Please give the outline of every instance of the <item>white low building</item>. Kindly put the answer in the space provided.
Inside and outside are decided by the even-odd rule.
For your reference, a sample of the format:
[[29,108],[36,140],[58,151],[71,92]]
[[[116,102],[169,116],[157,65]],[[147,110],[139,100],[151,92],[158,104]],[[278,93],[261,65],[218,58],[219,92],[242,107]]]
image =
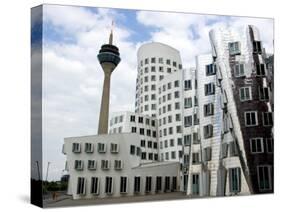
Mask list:
[[67,168],[70,176],[68,190],[68,194],[72,195],[73,199],[90,198],[98,198],[110,196],[124,196],[141,195],[157,193],[178,191],[180,183],[179,172],[179,162],[157,162],[141,164],[141,157],[140,136],[135,133],[117,133],[119,134],[100,135],[76,137],[65,138],[63,150],[67,157]]

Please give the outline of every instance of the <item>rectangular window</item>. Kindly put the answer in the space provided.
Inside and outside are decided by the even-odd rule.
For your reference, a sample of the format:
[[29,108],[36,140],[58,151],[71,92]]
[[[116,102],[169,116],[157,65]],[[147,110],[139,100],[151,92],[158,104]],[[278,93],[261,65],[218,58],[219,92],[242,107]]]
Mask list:
[[172,177],[172,191],[176,191],[177,189],[177,177],[173,176],[175,177]]
[[185,116],[184,119],[184,125],[185,127],[189,127],[192,126],[192,115],[190,116]]
[[158,61],[160,64],[163,64],[163,58],[159,58]]
[[229,48],[229,54],[232,55],[236,55],[241,53],[240,50],[240,42],[231,42],[228,44]]
[[148,153],[148,158],[149,160],[153,160],[153,153]]
[[204,148],[204,155],[205,161],[210,161],[212,157],[212,151],[211,147],[208,147]]
[[75,192],[79,195],[85,195],[85,194],[86,188],[85,190],[86,184],[86,179],[83,177],[78,177],[77,186],[77,192]]
[[118,153],[119,150],[118,145],[119,144],[112,143],[111,144],[111,153]]
[[260,191],[271,190],[272,188],[272,173],[271,166],[267,165],[263,165],[261,166],[257,166],[258,181],[259,189]]
[[72,146],[72,152],[76,153],[80,153],[81,151],[81,144],[77,143],[73,143]]
[[189,155],[184,154],[183,161],[184,165],[188,165],[189,163]]
[[140,128],[140,135],[144,135],[144,128]]
[[176,159],[176,153],[177,152],[173,151],[171,153],[171,159]]
[[82,160],[75,160],[74,164],[74,168],[79,171],[83,170],[83,168],[84,164]]
[[99,194],[99,178],[97,177],[92,177],[91,180],[91,194],[95,194],[95,195]]
[[245,121],[245,125],[250,127],[251,126],[257,126],[258,124],[258,122],[257,111],[249,111],[244,113]]
[[141,158],[142,160],[146,160],[146,152],[142,152],[141,154]]
[[140,191],[140,185],[141,179],[138,175],[137,177],[134,177],[134,191],[135,193],[139,193]]
[[124,167],[123,166],[122,160],[115,160],[114,162],[114,166],[115,170],[120,170]]
[[267,153],[273,153],[273,139],[271,138],[266,138],[265,141],[266,143]]
[[190,80],[185,80],[184,83],[184,90],[191,90],[192,88],[192,81]]
[[145,58],[145,64],[148,64],[149,62],[148,58]]
[[130,148],[130,154],[133,155],[134,155],[136,151],[136,147],[133,145],[131,145]]
[[147,193],[151,192],[152,184],[152,177],[151,176],[147,176],[146,179],[145,192]]
[[88,169],[91,170],[96,170],[97,165],[95,160],[88,160]]
[[229,189],[230,193],[234,193],[236,194],[240,192],[241,190],[241,172],[240,168],[230,168],[229,171]]
[[177,64],[174,60],[173,62],[173,66],[176,67],[177,67]]
[[167,176],[165,178],[165,191],[169,191],[170,189],[170,178],[171,177]]
[[269,99],[269,88],[267,87],[259,87],[259,99],[262,101],[268,101]]
[[253,41],[253,53],[260,54],[262,53],[261,42],[262,41]]
[[259,76],[265,76],[265,64],[256,64],[256,75]]
[[145,140],[141,140],[141,147],[145,147],[146,143],[145,145],[146,141]]
[[221,156],[222,158],[226,158],[228,154],[228,144],[227,143],[223,143],[222,145]]
[[139,147],[137,147],[137,156],[141,156],[141,148]]
[[192,164],[198,164],[200,162],[199,153],[192,153]]
[[235,141],[233,141],[229,143],[229,149],[230,157],[237,156],[238,156],[238,149],[237,145]]
[[121,176],[120,179],[120,193],[127,193],[128,182],[128,178],[123,176]]
[[208,64],[210,65],[206,65],[206,76],[209,76],[217,74],[216,73],[216,65],[214,64]]
[[98,143],[98,152],[101,153],[105,153],[106,151],[106,144],[102,143]]
[[273,113],[271,112],[263,112],[263,125],[266,126],[273,126]]
[[204,137],[205,139],[210,138],[213,136],[213,126],[209,124],[209,125],[204,126],[203,130],[204,128]]
[[93,153],[93,144],[91,143],[85,143],[85,152],[88,153]]
[[199,140],[198,133],[193,133],[193,144],[198,144],[199,142]]
[[162,190],[162,177],[161,176],[157,176],[156,179],[156,192],[158,192]]
[[234,73],[235,77],[241,77],[245,76],[245,71],[244,70],[245,64],[243,64],[237,63],[239,64],[235,64],[234,67]]
[[250,139],[251,154],[252,153],[263,153],[264,151],[264,149],[263,138],[254,138]]
[[179,91],[175,91],[174,94],[174,98],[179,98]]
[[108,170],[110,166],[109,160],[101,160],[101,169],[106,170]]
[[190,98],[184,98],[184,107],[187,108],[191,108],[192,106],[192,97],[188,97]]
[[184,145],[186,146],[190,146],[191,144],[191,135],[190,134],[188,135],[184,135]]
[[207,83],[209,84],[205,84],[205,96],[211,95],[215,94],[215,84],[213,83]]
[[251,91],[251,87],[242,87],[242,89],[241,87],[239,91],[240,97],[240,101],[247,101],[252,99]]
[[210,104],[205,104],[204,107],[204,116],[207,117],[205,116],[210,116],[214,114],[214,107],[213,103],[208,103]]
[[108,194],[112,194],[113,190],[113,178],[112,177],[108,177],[108,175],[105,179],[105,193]]
[[135,116],[131,115],[130,118],[130,122],[135,122]]
[[174,81],[174,87],[179,87],[179,80],[175,80],[177,81]]

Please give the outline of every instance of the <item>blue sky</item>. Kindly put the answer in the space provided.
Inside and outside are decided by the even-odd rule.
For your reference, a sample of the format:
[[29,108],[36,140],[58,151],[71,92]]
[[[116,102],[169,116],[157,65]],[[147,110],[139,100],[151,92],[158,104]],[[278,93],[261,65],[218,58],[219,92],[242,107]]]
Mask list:
[[[135,84],[137,74],[136,65],[136,57],[137,49],[144,43],[154,41],[166,43],[179,50],[181,54],[184,68],[194,66],[196,55],[210,52],[209,36],[208,32],[213,28],[230,26],[238,29],[251,23],[261,29],[266,29],[266,33],[261,33],[261,38],[265,47],[269,52],[273,52],[273,21],[269,19],[207,15],[164,12],[143,11],[118,9],[79,7],[54,5],[44,5],[43,28],[43,149],[43,159],[44,163],[43,170],[44,177],[47,163],[51,162],[49,173],[49,180],[59,179],[64,168],[65,157],[61,152],[64,137],[96,134],[97,125],[101,94],[103,74],[96,57],[98,50],[103,43],[107,42],[112,19],[115,23],[114,30],[114,43],[119,47],[122,60],[112,76],[111,87],[110,112],[125,110],[134,110]],[[34,37],[33,42],[39,41],[36,35],[39,26],[34,22],[32,30]],[[32,56],[36,56],[34,51]]]

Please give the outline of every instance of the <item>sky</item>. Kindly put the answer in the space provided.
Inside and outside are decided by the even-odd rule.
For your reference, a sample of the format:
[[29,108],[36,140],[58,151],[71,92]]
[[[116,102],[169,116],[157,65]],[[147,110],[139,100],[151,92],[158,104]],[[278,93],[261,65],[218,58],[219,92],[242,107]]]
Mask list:
[[[135,85],[137,74],[137,50],[142,44],[153,41],[167,44],[179,50],[182,58],[184,68],[195,66],[195,55],[210,53],[209,32],[212,28],[223,27],[231,27],[239,29],[246,25],[254,25],[260,29],[261,40],[268,53],[273,53],[273,19],[194,14],[169,12],[144,11],[119,9],[49,5],[44,5],[43,24],[43,113],[43,176],[45,180],[48,161],[50,162],[48,180],[59,180],[64,170],[66,157],[62,154],[62,147],[65,137],[88,135],[93,135],[97,133],[98,117],[102,90],[103,72],[97,60],[97,54],[102,44],[107,43],[112,21],[114,19],[114,38],[113,43],[120,49],[121,62],[113,73],[111,79],[110,113],[127,110],[134,111]],[[31,24],[33,37],[32,45],[33,51],[38,41],[36,33],[40,24],[36,23],[36,14]],[[31,57],[39,57],[34,50]]]

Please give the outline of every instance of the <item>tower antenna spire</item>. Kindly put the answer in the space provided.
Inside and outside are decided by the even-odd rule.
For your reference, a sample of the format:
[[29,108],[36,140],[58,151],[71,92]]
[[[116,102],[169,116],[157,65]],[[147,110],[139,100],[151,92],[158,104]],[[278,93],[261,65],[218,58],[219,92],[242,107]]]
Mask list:
[[109,44],[112,45],[113,43],[113,30],[114,26],[114,22],[112,19],[111,30],[109,38]]

